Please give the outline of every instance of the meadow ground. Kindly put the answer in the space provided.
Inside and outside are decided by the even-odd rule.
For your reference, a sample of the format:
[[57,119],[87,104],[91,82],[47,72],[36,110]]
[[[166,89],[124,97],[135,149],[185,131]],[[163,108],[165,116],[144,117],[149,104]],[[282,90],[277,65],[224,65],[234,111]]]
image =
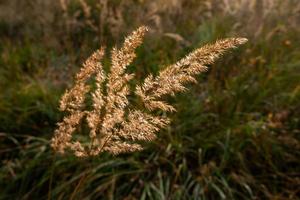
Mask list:
[[[22,1],[13,0],[4,2],[0,0],[0,156],[1,160],[0,177],[0,199],[293,199],[299,199],[300,193],[300,14],[300,4],[298,0],[228,1],[167,0],[163,1],[125,1],[119,0],[109,1],[83,1],[71,0],[64,4],[52,1],[26,0]],[[197,77],[198,84],[189,86],[189,91],[168,99],[176,107],[177,112],[171,114],[172,123],[168,128],[159,132],[157,141],[145,144],[145,151],[115,156],[104,154],[93,158],[79,159],[71,155],[66,156],[56,155],[50,147],[49,142],[58,121],[62,119],[64,113],[58,112],[58,102],[65,89],[70,86],[83,61],[102,44],[110,48],[115,44],[121,44],[125,35],[144,23],[153,30],[146,36],[143,46],[136,51],[138,56],[129,69],[136,72],[136,82],[141,81],[149,73],[157,74],[159,70],[201,45],[226,37],[247,37],[249,40],[247,44],[222,57],[218,62],[210,66],[208,72]],[[110,61],[107,57],[103,62],[107,67]]]

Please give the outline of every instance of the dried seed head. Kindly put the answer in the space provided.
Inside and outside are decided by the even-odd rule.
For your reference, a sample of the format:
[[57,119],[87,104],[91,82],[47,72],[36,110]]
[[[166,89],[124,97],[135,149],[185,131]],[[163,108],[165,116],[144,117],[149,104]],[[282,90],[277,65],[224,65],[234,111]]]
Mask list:
[[[142,149],[141,145],[136,142],[141,141],[153,141],[156,137],[156,133],[162,128],[167,126],[170,122],[169,118],[151,115],[139,110],[129,110],[128,106],[129,102],[127,97],[130,93],[129,82],[134,76],[134,74],[127,74],[126,69],[136,56],[135,49],[142,44],[142,39],[147,31],[147,27],[142,26],[125,39],[123,46],[119,49],[115,48],[112,51],[112,63],[110,73],[106,75],[101,64],[101,60],[104,55],[104,49],[102,48],[91,55],[83,65],[83,67],[76,77],[74,86],[63,95],[60,102],[60,110],[70,112],[58,125],[50,144],[56,152],[64,153],[66,148],[73,151],[75,156],[79,157],[94,156],[104,151],[110,152],[115,155],[120,153],[137,151]],[[195,50],[174,64],[167,67],[156,76],[150,75],[145,79],[143,84],[136,86],[135,94],[139,96],[143,103],[145,108],[151,111],[158,109],[167,112],[175,111],[175,108],[161,99],[166,95],[173,95],[186,89],[184,85],[191,82],[196,82],[195,75],[207,71],[206,65],[211,64],[226,51],[246,42],[246,38],[230,38],[228,39],[220,40],[212,44],[204,46]],[[88,145],[77,141],[73,141],[72,136],[76,128],[85,120],[90,130]],[[86,81],[95,74],[95,90],[91,92],[91,95],[93,103],[92,110],[87,110],[85,100],[85,96],[91,90]]]

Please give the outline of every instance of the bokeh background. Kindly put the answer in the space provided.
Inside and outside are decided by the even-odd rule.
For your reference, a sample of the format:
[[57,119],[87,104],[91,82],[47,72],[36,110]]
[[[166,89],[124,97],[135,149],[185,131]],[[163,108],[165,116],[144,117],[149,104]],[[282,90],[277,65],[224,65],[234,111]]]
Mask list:
[[[300,0],[0,0],[0,195],[0,199],[191,199],[299,199],[300,191]],[[71,155],[65,156],[55,155],[48,144],[58,121],[62,119],[63,113],[58,112],[58,102],[65,89],[71,86],[74,76],[80,68],[81,64],[91,53],[103,44],[108,48],[121,44],[125,36],[140,25],[147,25],[152,29],[145,39],[144,45],[137,50],[138,57],[129,69],[136,71],[137,81],[141,81],[147,74],[157,72],[199,46],[226,37],[246,37],[250,40],[246,45],[226,55],[210,67],[208,72],[197,77],[199,84],[189,86],[189,92],[179,94],[169,100],[177,109],[176,113],[171,114],[172,124],[166,129],[159,132],[157,140],[145,145],[145,151],[114,156],[105,153],[95,158],[79,159]],[[110,61],[108,56],[104,61],[107,67]]]

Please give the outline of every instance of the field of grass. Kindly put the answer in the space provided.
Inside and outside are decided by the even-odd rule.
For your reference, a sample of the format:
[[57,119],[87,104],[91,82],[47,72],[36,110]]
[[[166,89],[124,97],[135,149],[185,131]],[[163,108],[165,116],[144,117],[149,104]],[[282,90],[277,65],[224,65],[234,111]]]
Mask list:
[[[122,24],[112,24],[113,20],[98,21],[99,11],[93,7],[94,0],[86,1],[92,6],[90,19],[101,26],[96,31],[85,21],[86,16],[78,3],[70,3],[67,12],[70,16],[79,13],[75,25],[68,25],[66,14],[61,11],[59,7],[38,4],[32,5],[29,0],[24,1],[20,18],[3,10],[19,11],[14,3],[7,5],[0,1],[0,45],[0,199],[154,199],[300,199],[300,16],[300,3],[296,1],[265,0],[248,7],[230,4],[230,8],[217,4],[213,1],[179,0],[160,5],[146,1],[129,1],[115,0],[108,4],[116,13],[121,12],[122,20],[118,19]],[[171,114],[172,123],[168,128],[160,131],[157,140],[145,145],[145,151],[114,156],[105,153],[96,157],[85,159],[79,159],[71,155],[63,155],[55,154],[49,144],[57,123],[64,115],[58,111],[58,102],[60,97],[71,84],[83,61],[96,49],[100,47],[100,42],[110,48],[115,44],[120,45],[125,35],[143,23],[153,29],[145,38],[145,43],[137,51],[137,57],[130,69],[136,72],[137,81],[141,81],[149,73],[155,74],[161,69],[197,47],[220,38],[240,36],[249,38],[248,44],[225,55],[216,63],[210,66],[208,72],[197,77],[198,85],[189,85],[189,92],[179,94],[168,100],[176,107],[177,112]],[[275,3],[273,8],[268,7],[270,2]],[[109,57],[103,61],[109,65]]]

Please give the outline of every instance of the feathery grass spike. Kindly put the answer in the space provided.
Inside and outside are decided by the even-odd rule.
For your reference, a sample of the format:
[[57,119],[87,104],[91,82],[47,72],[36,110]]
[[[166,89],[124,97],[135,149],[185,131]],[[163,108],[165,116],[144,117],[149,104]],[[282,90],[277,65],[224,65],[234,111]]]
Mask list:
[[[76,156],[80,157],[93,156],[105,151],[115,155],[120,153],[137,151],[143,149],[138,141],[153,141],[156,137],[156,132],[168,125],[170,121],[168,117],[155,116],[137,109],[128,109],[129,102],[127,98],[131,91],[128,85],[129,81],[134,77],[134,74],[127,74],[126,69],[136,56],[135,49],[142,44],[142,39],[147,31],[147,27],[142,26],[125,39],[123,46],[119,49],[113,48],[111,52],[112,63],[109,74],[105,74],[101,62],[104,55],[104,49],[102,48],[94,53],[87,59],[79,73],[76,76],[74,86],[63,95],[60,102],[60,110],[70,113],[58,125],[50,144],[56,152],[65,153],[65,150],[72,150]],[[144,80],[143,84],[136,86],[135,93],[142,101],[145,108],[150,111],[158,109],[169,112],[175,111],[175,108],[162,100],[165,95],[175,95],[176,92],[186,91],[185,84],[191,82],[196,82],[195,75],[207,70],[206,65],[211,64],[226,51],[244,43],[248,40],[244,38],[229,38],[217,41],[213,44],[206,45],[195,50],[174,64],[167,67],[156,76],[150,75]],[[73,134],[79,124],[83,122],[84,118],[90,130],[89,138],[90,142],[86,144],[79,141],[74,141]],[[87,80],[95,75],[96,88],[91,94],[93,105],[92,110],[87,109],[85,103],[85,95],[90,92],[90,88],[87,84]],[[107,91],[104,96],[103,90]]]

